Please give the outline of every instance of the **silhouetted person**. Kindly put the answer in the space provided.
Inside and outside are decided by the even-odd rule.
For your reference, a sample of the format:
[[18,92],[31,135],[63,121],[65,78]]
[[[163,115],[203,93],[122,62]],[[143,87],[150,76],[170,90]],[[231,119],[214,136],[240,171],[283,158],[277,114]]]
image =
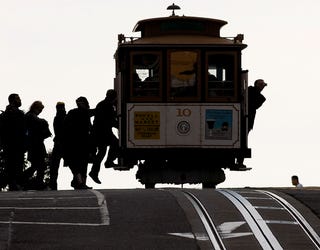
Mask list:
[[65,165],[69,166],[73,174],[73,179],[70,185],[76,189],[87,189],[91,188],[86,185],[87,170],[89,158],[90,150],[90,136],[92,125],[90,119],[91,113],[89,104],[88,100],[84,97],[80,97],[76,99],[77,108],[70,110],[65,117],[64,130],[63,146],[64,150],[64,157]]
[[293,185],[298,188],[302,188],[303,186],[299,181],[299,179],[297,175],[293,175],[291,178],[292,184]]
[[1,125],[1,141],[6,168],[7,173],[8,177],[9,190],[21,190],[22,188],[23,181],[22,177],[24,165],[24,159],[26,148],[26,133],[25,116],[24,112],[19,109],[21,106],[21,100],[18,94],[12,93],[14,94],[10,94],[8,98],[9,104],[3,114]]
[[25,116],[26,117],[27,135],[28,145],[27,149],[28,155],[28,159],[32,165],[27,169],[25,171],[25,176],[27,183],[36,171],[35,188],[39,190],[43,189],[46,187],[44,183],[44,173],[47,166],[45,160],[47,156],[46,146],[45,148],[44,140],[52,135],[47,121],[44,119],[37,117],[42,111],[44,107],[41,101],[34,101]]
[[105,99],[98,103],[95,110],[95,115],[93,123],[93,138],[94,144],[97,148],[97,152],[93,160],[93,164],[89,176],[97,183],[101,183],[98,177],[99,172],[101,163],[106,154],[107,148],[110,145],[107,158],[105,163],[105,167],[108,168],[116,167],[117,165],[113,162],[118,156],[119,147],[117,137],[113,134],[112,127],[118,128],[118,121],[115,108],[117,100],[117,94],[115,90],[111,89],[107,91]]
[[54,144],[51,157],[50,168],[50,188],[53,190],[57,190],[57,184],[58,172],[61,160],[63,159],[63,149],[62,145],[63,135],[63,131],[64,121],[66,116],[65,103],[63,102],[57,102],[56,107],[56,114],[54,118],[53,125],[54,133],[55,135],[53,140]]
[[[254,86],[249,86],[248,89],[248,132],[249,132],[253,129],[256,113],[256,112],[263,104],[266,100],[266,99],[261,93],[265,86],[267,86],[267,82],[266,84],[263,79],[258,79],[254,82]],[[237,164],[239,168],[244,168],[244,170],[247,166],[243,165],[244,158],[240,157],[239,157],[237,161]]]
[[263,81],[265,80],[259,79],[254,82],[254,86],[249,86],[248,91],[248,129],[249,131],[252,130],[254,123],[255,118],[257,109],[259,109],[265,101],[266,99],[261,93],[265,86],[268,84]]

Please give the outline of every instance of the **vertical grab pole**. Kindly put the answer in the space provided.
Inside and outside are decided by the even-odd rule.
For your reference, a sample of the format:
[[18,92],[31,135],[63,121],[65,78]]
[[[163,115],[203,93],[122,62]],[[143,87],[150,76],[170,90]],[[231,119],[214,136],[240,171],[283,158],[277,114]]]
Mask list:
[[241,72],[242,91],[243,95],[242,102],[243,100],[244,123],[245,127],[244,137],[245,135],[245,145],[247,149],[248,147],[248,70],[245,70]]

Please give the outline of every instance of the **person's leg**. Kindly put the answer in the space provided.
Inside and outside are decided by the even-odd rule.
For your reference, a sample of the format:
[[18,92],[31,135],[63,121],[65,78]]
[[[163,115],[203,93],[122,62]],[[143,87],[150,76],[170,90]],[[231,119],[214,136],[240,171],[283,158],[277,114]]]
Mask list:
[[95,176],[98,176],[100,170],[100,166],[102,161],[106,154],[107,149],[107,145],[105,144],[99,144],[97,148],[97,152],[94,158],[92,167],[90,173]]
[[114,164],[114,160],[118,158],[119,152],[119,148],[118,139],[113,135],[111,138],[110,143],[110,147],[108,153],[107,159],[105,163],[105,167],[107,168],[116,166],[118,165]]
[[39,190],[41,190],[45,188],[44,178],[45,168],[46,170],[45,158],[44,156],[40,156],[32,162],[32,164],[36,170],[36,186],[35,188]]
[[107,145],[105,144],[101,144],[97,146],[97,152],[95,156],[94,155],[93,164],[91,170],[89,174],[93,181],[99,184],[101,184],[101,182],[98,177],[100,170],[100,166],[102,161],[106,154],[107,149]]
[[77,163],[72,160],[68,162],[69,166],[69,167],[73,175],[73,178],[71,182],[71,187],[73,187],[75,189],[79,189],[79,188],[82,184],[82,177],[79,171],[79,168]]
[[35,188],[33,186],[33,176],[36,171],[36,165],[33,161],[29,160],[30,162],[30,166],[24,170],[23,175],[23,183],[24,189],[28,190],[28,189],[32,188],[31,189]]
[[60,162],[62,158],[62,152],[58,145],[55,145],[52,152],[52,157],[50,165],[50,188],[53,190],[57,190],[57,183],[58,173]]
[[80,169],[79,170],[82,181],[81,186],[80,184],[79,189],[92,189],[92,187],[88,187],[86,184],[87,175],[88,163],[88,159],[84,157],[79,160],[82,162],[79,162]]
[[24,153],[25,152],[14,149],[8,149],[4,151],[4,158],[6,166],[6,170],[8,175],[8,180],[9,190],[18,190],[22,189],[23,183],[23,175],[24,157]]
[[16,177],[15,178],[17,183],[20,188],[23,186],[23,172],[25,164],[25,155],[24,150],[21,150],[17,152],[15,164],[15,173]]

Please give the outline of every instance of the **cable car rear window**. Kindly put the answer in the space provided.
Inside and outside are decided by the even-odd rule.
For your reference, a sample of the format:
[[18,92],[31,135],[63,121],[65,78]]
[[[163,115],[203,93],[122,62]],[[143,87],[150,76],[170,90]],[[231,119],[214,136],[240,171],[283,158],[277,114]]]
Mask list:
[[177,20],[174,22],[170,21],[166,22],[163,22],[161,25],[161,31],[197,31],[201,32],[205,30],[205,26],[202,22],[198,22],[185,20]]

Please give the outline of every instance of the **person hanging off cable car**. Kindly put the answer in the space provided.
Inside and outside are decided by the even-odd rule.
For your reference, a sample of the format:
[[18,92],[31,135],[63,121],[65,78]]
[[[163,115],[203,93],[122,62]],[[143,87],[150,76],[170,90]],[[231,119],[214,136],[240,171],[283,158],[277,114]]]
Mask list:
[[261,93],[265,86],[267,86],[267,82],[266,84],[263,79],[259,79],[254,82],[254,86],[249,86],[248,91],[248,131],[251,131],[253,128],[255,118],[257,109],[259,109],[263,104],[266,100],[266,99]]
[[[265,96],[261,94],[261,93],[265,86],[267,86],[267,82],[266,84],[263,79],[258,79],[254,82],[254,86],[249,86],[248,89],[248,132],[250,132],[253,128],[257,110],[261,107],[266,100]],[[247,168],[243,163],[244,159],[243,157],[239,157],[236,164],[240,171],[241,170],[247,170]]]

